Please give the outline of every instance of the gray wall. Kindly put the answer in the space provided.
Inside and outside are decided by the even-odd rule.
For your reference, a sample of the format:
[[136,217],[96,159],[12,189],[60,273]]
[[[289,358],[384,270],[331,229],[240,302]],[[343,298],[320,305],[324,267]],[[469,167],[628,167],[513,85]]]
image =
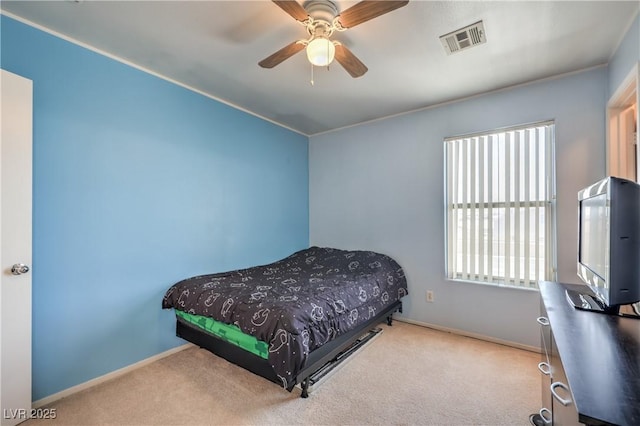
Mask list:
[[609,97],[613,95],[627,76],[634,66],[638,64],[640,60],[640,15],[637,15],[611,59],[609,63]]
[[[537,291],[506,288],[445,280],[443,138],[450,136],[551,119],[556,122],[557,215],[559,280],[567,282],[577,282],[575,270],[577,228],[576,221],[576,195],[579,189],[603,177],[605,172],[605,127],[604,110],[608,89],[607,68],[601,67],[579,73],[527,85],[311,137],[309,146],[310,244],[353,249],[371,249],[391,255],[404,267],[409,281],[409,296],[405,298],[403,317],[416,322],[430,324],[527,346],[539,347],[539,331],[534,319],[538,316],[539,296]],[[427,304],[425,296],[427,289],[434,291],[435,301]]]

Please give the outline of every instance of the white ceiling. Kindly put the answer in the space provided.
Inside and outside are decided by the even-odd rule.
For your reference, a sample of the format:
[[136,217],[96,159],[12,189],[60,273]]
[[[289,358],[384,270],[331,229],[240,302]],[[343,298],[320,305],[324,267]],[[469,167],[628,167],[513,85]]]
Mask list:
[[[307,38],[306,29],[270,1],[3,1],[0,8],[10,16],[26,20],[112,55],[306,135],[310,135],[564,73],[608,63],[639,10],[640,1],[412,1],[406,6],[333,36],[351,50],[370,70],[362,78],[354,79],[336,63],[327,68],[314,68],[315,86],[310,85],[311,67],[303,51],[272,69],[264,69],[256,65],[259,61],[295,40]],[[448,57],[439,41],[439,36],[480,20],[484,21],[487,43]],[[358,2],[338,1],[340,11]]]

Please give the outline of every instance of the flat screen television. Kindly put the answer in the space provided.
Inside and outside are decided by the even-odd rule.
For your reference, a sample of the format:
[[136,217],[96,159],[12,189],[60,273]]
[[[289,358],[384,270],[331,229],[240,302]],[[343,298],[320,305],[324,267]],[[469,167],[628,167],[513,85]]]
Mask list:
[[618,314],[620,306],[632,304],[640,301],[640,185],[632,181],[615,177],[608,177],[585,188],[578,193],[579,211],[579,224],[577,270],[579,278],[592,290],[593,294],[567,290],[567,297],[570,303],[577,308],[611,314]]

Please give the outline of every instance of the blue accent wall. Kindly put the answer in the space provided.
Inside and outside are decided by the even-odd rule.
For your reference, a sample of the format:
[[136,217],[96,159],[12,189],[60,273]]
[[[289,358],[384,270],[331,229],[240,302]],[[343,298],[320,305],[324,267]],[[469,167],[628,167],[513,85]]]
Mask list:
[[175,282],[192,275],[222,271],[274,261],[308,246],[308,138],[4,16],[1,20],[1,64],[4,69],[33,80],[34,93],[33,224],[33,397],[34,401],[185,343],[175,336],[173,312],[161,310],[161,299],[166,289]]

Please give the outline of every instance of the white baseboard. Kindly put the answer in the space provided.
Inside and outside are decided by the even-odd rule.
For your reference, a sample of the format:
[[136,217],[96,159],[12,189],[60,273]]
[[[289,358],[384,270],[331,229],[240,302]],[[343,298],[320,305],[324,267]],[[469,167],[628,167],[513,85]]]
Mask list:
[[31,407],[36,409],[52,403],[66,397],[99,384],[115,378],[156,361],[186,349],[194,346],[193,344],[189,343],[171,349],[122,368],[111,372],[88,381],[71,387],[41,399],[33,402]]
[[512,347],[537,353],[541,353],[541,348],[539,347],[526,345],[515,342],[508,341],[488,336],[465,331],[422,322],[400,317],[393,316],[395,317],[393,319],[398,321],[425,327],[441,331],[464,336]]
[[[158,360],[194,346],[193,344],[188,343],[177,347],[137,362],[130,365],[66,389],[36,401],[32,402],[32,408],[39,408],[76,393],[120,376]],[[516,348],[538,353],[540,353],[540,348],[499,339],[483,335],[413,320],[401,317],[394,316],[394,320],[425,327],[441,331],[473,338]]]

